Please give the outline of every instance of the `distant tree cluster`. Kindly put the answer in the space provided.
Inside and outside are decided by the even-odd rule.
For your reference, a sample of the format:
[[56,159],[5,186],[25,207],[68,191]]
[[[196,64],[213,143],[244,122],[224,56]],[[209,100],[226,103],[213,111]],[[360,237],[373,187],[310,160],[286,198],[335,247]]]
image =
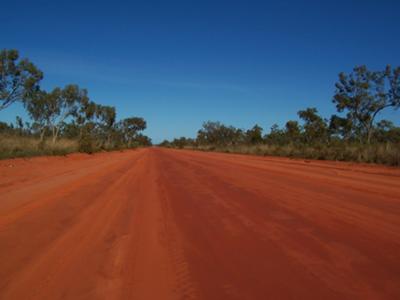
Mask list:
[[141,145],[150,145],[152,140],[140,133],[146,128],[146,122],[143,118],[132,117],[117,121],[116,107],[100,105],[90,100],[87,90],[73,84],[67,85],[63,88],[57,87],[50,91],[41,90],[40,83],[43,78],[43,73],[32,63],[27,59],[19,59],[19,54],[17,50],[5,50],[0,50],[0,110],[5,109],[16,102],[21,102],[30,116],[31,122],[23,122],[21,118],[17,117],[15,124],[7,124],[0,121],[0,133],[13,134],[38,137],[42,143],[45,138],[50,138],[54,144],[61,137],[78,139],[81,151],[91,152],[95,149],[111,149],[129,147]]
[[338,114],[333,115],[327,120],[318,114],[317,108],[307,108],[298,112],[299,120],[289,120],[282,129],[275,123],[267,134],[263,134],[263,129],[257,124],[247,130],[225,125],[219,122],[205,122],[199,131],[195,139],[181,137],[172,141],[164,141],[161,146],[182,148],[187,147],[200,147],[207,146],[216,148],[221,147],[234,147],[240,145],[270,145],[281,146],[290,145],[294,147],[305,149],[305,147],[327,147],[341,145],[356,145],[367,148],[371,145],[384,144],[393,145],[395,149],[396,161],[400,161],[400,127],[396,127],[390,120],[377,120],[379,113],[386,109],[397,110],[400,106],[400,67],[392,69],[389,65],[382,71],[370,71],[364,66],[354,67],[351,74],[340,73],[338,81],[335,86],[336,90],[332,100],[336,107]]

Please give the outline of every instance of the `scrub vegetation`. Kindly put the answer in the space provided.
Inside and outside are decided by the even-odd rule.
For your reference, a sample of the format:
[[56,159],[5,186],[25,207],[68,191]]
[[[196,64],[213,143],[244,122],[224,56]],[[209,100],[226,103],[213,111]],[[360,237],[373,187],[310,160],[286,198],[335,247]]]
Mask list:
[[87,90],[74,84],[70,84],[63,87],[57,87],[50,91],[46,91],[41,88],[40,83],[43,78],[43,73],[31,62],[27,59],[20,59],[18,51],[5,49],[0,51],[0,110],[6,109],[16,102],[22,103],[30,118],[27,122],[17,116],[15,122],[10,124],[0,121],[0,158],[56,154],[54,155],[65,154],[77,151],[91,153],[96,151],[121,149],[151,145],[151,140],[141,133],[146,127],[146,121],[139,117],[133,117],[117,120],[117,115],[115,107],[98,104],[90,100]]
[[307,108],[298,112],[298,120],[289,120],[282,129],[275,123],[265,135],[262,128],[258,124],[247,130],[225,125],[219,122],[205,122],[194,139],[182,137],[169,141],[164,141],[160,145],[165,147],[184,148],[212,151],[295,157],[376,163],[400,166],[400,127],[396,127],[393,122],[379,118],[379,114],[384,110],[397,110],[400,106],[400,67],[394,68],[388,66],[382,71],[369,71],[366,66],[357,66],[350,74],[340,73],[338,81],[335,85],[336,90],[332,100],[337,110],[336,114],[327,119],[319,115],[317,108]]

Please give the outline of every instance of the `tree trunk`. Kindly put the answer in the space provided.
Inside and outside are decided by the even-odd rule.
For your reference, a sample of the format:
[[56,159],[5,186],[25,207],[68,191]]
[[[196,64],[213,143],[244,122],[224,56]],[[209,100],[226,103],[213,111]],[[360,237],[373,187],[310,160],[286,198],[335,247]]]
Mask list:
[[53,127],[53,139],[52,141],[53,145],[55,144],[58,137],[59,131],[59,127]]
[[40,134],[40,143],[42,143],[44,139],[45,129],[43,129],[45,128],[41,129]]
[[368,146],[370,144],[373,132],[373,122],[372,122],[368,125],[367,130],[367,142]]
[[371,128],[370,130],[369,128],[367,135],[367,145],[369,145],[371,140],[372,132]]

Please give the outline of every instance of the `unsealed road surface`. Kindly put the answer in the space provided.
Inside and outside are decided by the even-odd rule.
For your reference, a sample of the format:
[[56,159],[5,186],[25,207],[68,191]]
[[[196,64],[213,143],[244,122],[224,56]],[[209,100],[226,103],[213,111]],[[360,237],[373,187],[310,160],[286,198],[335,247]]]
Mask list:
[[149,148],[140,150],[89,155],[77,155],[0,161],[0,299],[216,299],[400,299],[400,169],[329,162],[321,162]]

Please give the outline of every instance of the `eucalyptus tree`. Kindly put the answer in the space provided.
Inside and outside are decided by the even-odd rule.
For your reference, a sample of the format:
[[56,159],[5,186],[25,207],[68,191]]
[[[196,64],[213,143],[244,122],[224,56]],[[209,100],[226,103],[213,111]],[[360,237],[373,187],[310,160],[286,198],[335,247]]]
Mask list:
[[[243,131],[232,126],[228,126],[223,124],[219,122],[208,121],[204,122],[202,128],[198,131],[197,136],[197,140],[196,138],[198,144],[209,145],[220,145],[218,146],[234,145],[245,141],[246,137]],[[258,130],[258,128],[255,129]]]
[[261,144],[263,141],[262,134],[263,128],[256,124],[250,129],[246,131],[246,141],[251,144]]
[[109,145],[111,144],[112,131],[113,131],[116,120],[116,112],[115,107],[109,106],[97,105],[96,112],[96,116],[99,121],[98,122],[99,130],[102,137],[103,144],[106,143]]
[[270,133],[266,134],[264,138],[267,143],[271,145],[276,144],[280,145],[285,143],[285,131],[282,129],[280,129],[278,124],[273,124],[270,129]]
[[39,133],[40,139],[40,143],[42,143],[50,122],[51,113],[50,107],[49,94],[44,91],[40,91],[26,104],[26,108],[28,112],[30,117],[33,121],[32,128]]
[[41,142],[43,138],[45,130],[50,130],[52,135],[52,140],[54,144],[58,137],[62,124],[70,117],[76,117],[81,103],[88,100],[87,92],[85,89],[81,89],[76,85],[67,85],[62,89],[57,87],[50,92],[41,91],[26,104],[27,109],[31,117],[39,126],[41,133]]
[[351,140],[355,134],[356,136],[355,130],[356,130],[351,119],[349,118],[344,118],[337,115],[332,115],[329,122],[329,128],[328,126],[329,134],[332,136],[336,136],[336,137],[344,140],[345,141]]
[[324,119],[318,115],[318,112],[316,108],[306,108],[308,109],[298,111],[298,116],[303,120],[304,124],[303,126],[304,130],[304,134],[305,142],[308,143],[321,142],[325,142],[328,136],[327,125]]
[[400,141],[400,127],[396,127],[392,121],[386,120],[380,120],[376,125],[376,133],[374,136],[377,142],[382,143],[391,143],[399,145]]
[[288,142],[290,142],[295,143],[299,141],[301,137],[301,129],[298,122],[297,121],[289,120],[291,121],[287,121],[285,125],[285,136],[288,140]]
[[[171,143],[173,146],[181,149],[185,147],[186,146],[191,146],[194,144],[194,140],[190,138],[182,137],[178,138],[175,138]],[[141,142],[140,144],[144,145],[148,145],[146,139],[148,137],[143,136],[140,138]]]
[[371,140],[374,128],[374,123],[378,114],[383,110],[389,107],[396,109],[400,108],[400,67],[394,68],[388,65],[384,71],[369,71],[366,66],[358,66],[353,69],[353,72],[348,75],[344,73],[339,73],[339,80],[336,84],[336,89],[333,101],[336,105],[338,112],[347,112],[347,117],[355,127],[360,130],[359,137],[361,141],[365,141],[369,144]]
[[80,140],[85,132],[89,132],[92,131],[94,127],[94,123],[93,121],[95,117],[97,109],[97,105],[86,96],[87,97],[82,97],[79,102],[79,107],[75,114],[75,116],[74,120],[79,128],[79,132],[78,136]]
[[19,59],[19,54],[17,50],[10,49],[10,50],[4,49],[0,51],[0,111],[6,108],[16,101],[26,102],[30,100],[35,93],[39,91],[39,83],[43,77],[43,73],[32,63],[27,59]]
[[146,130],[147,125],[146,121],[142,118],[138,117],[129,117],[131,118],[126,118],[120,121],[119,126],[119,127],[122,132],[125,142],[128,146],[129,147],[131,147],[133,143],[139,132],[144,130],[145,128]]
[[[140,133],[138,133],[136,139],[139,145],[146,146],[152,146],[152,139],[147,136]],[[194,144],[195,141],[192,139],[188,139],[190,144]]]

